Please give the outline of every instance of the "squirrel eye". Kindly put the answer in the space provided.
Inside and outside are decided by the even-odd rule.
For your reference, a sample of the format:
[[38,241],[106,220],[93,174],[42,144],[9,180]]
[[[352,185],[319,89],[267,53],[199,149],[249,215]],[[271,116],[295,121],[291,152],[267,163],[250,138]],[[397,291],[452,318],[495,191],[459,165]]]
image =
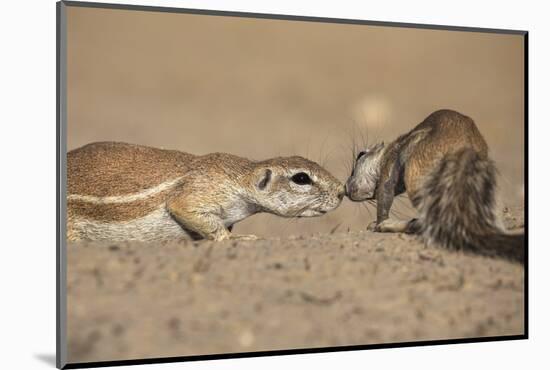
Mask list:
[[309,176],[306,173],[302,172],[301,172],[296,174],[291,177],[291,180],[297,184],[301,185],[305,185],[312,184],[313,182]]
[[356,161],[360,159],[362,156],[366,154],[366,151],[362,151],[360,152],[359,152],[357,157],[356,160]]

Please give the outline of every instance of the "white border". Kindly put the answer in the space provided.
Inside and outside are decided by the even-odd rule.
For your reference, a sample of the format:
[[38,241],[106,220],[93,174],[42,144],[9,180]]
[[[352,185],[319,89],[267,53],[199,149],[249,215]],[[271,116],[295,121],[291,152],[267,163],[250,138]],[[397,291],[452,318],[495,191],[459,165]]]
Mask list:
[[[1,273],[2,313],[2,337],[6,339],[2,353],[2,368],[52,368],[54,363],[42,360],[55,354],[55,2],[51,0],[6,1],[2,8],[1,36],[2,40],[2,137],[2,209],[3,253]],[[547,111],[550,57],[550,26],[546,4],[541,1],[476,1],[464,0],[451,2],[431,1],[337,1],[273,0],[257,2],[252,0],[150,1],[127,0],[120,3],[298,15],[480,27],[521,29],[530,31],[530,182],[529,186],[530,206],[530,339],[526,341],[501,342],[286,356],[140,366],[144,369],[255,369],[260,368],[273,369],[307,367],[363,369],[367,367],[376,368],[466,369],[479,368],[517,369],[529,364],[548,363],[545,353],[550,343],[548,277],[549,248],[545,243],[543,222],[550,209],[545,189],[550,185],[546,151],[550,137],[550,125]]]

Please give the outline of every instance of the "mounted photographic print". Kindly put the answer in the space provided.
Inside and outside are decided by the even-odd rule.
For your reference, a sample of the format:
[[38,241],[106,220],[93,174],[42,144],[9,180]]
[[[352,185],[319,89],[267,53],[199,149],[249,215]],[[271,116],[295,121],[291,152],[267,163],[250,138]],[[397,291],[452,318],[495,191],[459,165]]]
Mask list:
[[58,2],[58,307],[57,366],[68,368],[439,344],[527,338],[526,231],[527,32],[199,10],[72,2]]

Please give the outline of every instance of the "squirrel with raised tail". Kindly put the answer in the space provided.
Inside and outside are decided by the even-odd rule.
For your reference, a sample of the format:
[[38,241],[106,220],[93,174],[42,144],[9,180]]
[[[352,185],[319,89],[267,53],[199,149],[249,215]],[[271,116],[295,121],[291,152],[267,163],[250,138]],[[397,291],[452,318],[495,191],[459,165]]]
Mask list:
[[[400,136],[388,145],[381,143],[373,145],[358,154],[352,173],[345,185],[347,197],[353,201],[377,200],[377,219],[367,228],[380,232],[404,232],[420,234],[429,245],[435,244],[451,249],[468,251],[483,255],[501,257],[523,263],[525,258],[525,234],[507,234],[498,217],[495,197],[497,172],[494,162],[488,158],[488,146],[472,119],[453,110],[437,110],[406,134]],[[409,221],[393,221],[388,218],[394,197],[406,192],[420,216]]]

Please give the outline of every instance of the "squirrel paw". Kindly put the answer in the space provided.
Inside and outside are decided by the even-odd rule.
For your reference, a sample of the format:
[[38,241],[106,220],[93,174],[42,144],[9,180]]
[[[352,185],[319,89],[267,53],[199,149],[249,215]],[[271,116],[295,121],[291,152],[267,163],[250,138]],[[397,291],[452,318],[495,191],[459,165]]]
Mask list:
[[376,222],[369,224],[368,229],[369,230],[377,232],[390,233],[398,233],[409,232],[409,228],[410,221],[393,220],[387,219],[376,225]]
[[378,230],[378,225],[376,221],[374,221],[370,223],[367,227],[367,231],[375,232],[380,230]]

